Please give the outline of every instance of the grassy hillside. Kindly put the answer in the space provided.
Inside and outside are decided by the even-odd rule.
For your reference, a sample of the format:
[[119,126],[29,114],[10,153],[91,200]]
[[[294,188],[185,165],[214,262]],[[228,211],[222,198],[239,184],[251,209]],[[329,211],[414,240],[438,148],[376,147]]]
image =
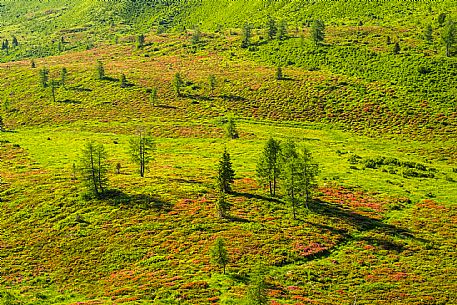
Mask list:
[[[0,112],[5,128],[0,133],[0,304],[249,304],[248,292],[259,264],[263,265],[269,304],[457,304],[456,250],[457,152],[455,148],[457,130],[455,57],[445,57],[437,18],[440,13],[455,14],[455,1],[321,1],[46,1],[2,1],[0,40],[16,35],[20,46],[2,53],[0,68]],[[256,165],[264,145],[271,136],[283,142],[291,139],[310,149],[321,170],[315,197],[308,210],[300,205],[296,221],[281,183],[278,197],[272,197],[256,180]],[[82,147],[91,140],[104,144],[108,153],[110,195],[103,199],[88,196],[79,170]],[[226,197],[232,205],[229,218],[221,219],[215,211],[217,162],[225,148],[230,152],[236,174],[232,193]],[[142,179],[129,155],[129,141],[140,129],[151,133],[156,144],[154,158]],[[288,15],[288,34],[286,40],[267,40],[265,29],[254,29],[249,47],[241,48],[241,26],[247,21],[256,27],[263,27],[268,14],[279,19]],[[210,258],[210,251],[217,237],[225,238],[230,261],[225,276]],[[321,17],[327,23],[325,43],[316,48],[309,39],[309,20]],[[226,117],[234,115],[240,138],[228,140],[224,133]],[[178,97],[171,82],[178,71],[185,81]],[[433,26],[433,42],[425,42],[421,35],[426,24]],[[40,70],[49,69],[48,87],[40,86]],[[96,76],[97,60],[103,63],[106,77],[99,81]],[[191,43],[195,24],[203,30],[199,43]],[[145,46],[137,49],[135,41],[138,34],[145,33]],[[398,55],[391,52],[395,41],[402,47]],[[158,89],[157,101],[151,102],[151,89]],[[282,66],[283,79],[276,79],[277,66]],[[210,74],[216,78],[214,91],[209,86]],[[61,80],[62,67],[66,69],[65,87]],[[127,85],[120,86],[121,74],[126,75]],[[50,82],[56,83],[54,100]]]

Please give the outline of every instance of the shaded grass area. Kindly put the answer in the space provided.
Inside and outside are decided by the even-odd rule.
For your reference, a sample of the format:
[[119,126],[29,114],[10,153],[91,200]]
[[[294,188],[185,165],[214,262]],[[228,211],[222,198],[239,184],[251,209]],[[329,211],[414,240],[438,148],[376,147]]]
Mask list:
[[[201,120],[186,123],[196,127],[195,137],[178,134],[168,137],[161,134],[181,121],[148,123],[156,135],[157,152],[146,178],[141,179],[128,158],[128,138],[136,123],[132,122],[121,128],[115,123],[99,123],[92,121],[49,127],[22,128],[13,133],[2,133],[1,154],[1,215],[2,285],[23,303],[71,303],[80,300],[108,303],[129,303],[186,304],[216,302],[223,304],[242,301],[251,270],[259,259],[269,266],[267,279],[270,297],[280,304],[294,304],[301,302],[352,304],[355,298],[362,304],[390,304],[398,300],[405,303],[414,303],[425,298],[431,302],[450,302],[455,297],[454,255],[455,183],[445,179],[445,175],[454,175],[450,162],[429,157],[430,165],[437,169],[437,176],[428,179],[410,178],[357,165],[358,169],[352,169],[347,157],[353,153],[365,158],[387,155],[418,162],[425,162],[418,150],[431,148],[433,144],[413,141],[399,143],[392,140],[381,142],[318,125],[292,126],[245,120],[239,123],[241,139],[225,140],[216,122]],[[290,207],[280,199],[270,199],[255,181],[255,163],[264,143],[271,135],[283,140],[290,137],[309,146],[322,168],[319,192],[309,211],[301,210],[297,221],[292,220]],[[110,186],[118,191],[106,200],[82,200],[80,180],[72,180],[72,165],[77,159],[81,147],[90,138],[106,144],[112,166],[109,174]],[[233,205],[230,218],[221,221],[215,214],[213,183],[217,161],[225,146],[230,150],[237,175],[230,201]],[[217,275],[221,271],[209,262],[209,249],[217,236],[225,237],[231,259],[228,276]],[[121,174],[115,174],[114,165],[122,162]],[[431,191],[436,198],[426,198]],[[405,156],[404,149],[412,152]]]

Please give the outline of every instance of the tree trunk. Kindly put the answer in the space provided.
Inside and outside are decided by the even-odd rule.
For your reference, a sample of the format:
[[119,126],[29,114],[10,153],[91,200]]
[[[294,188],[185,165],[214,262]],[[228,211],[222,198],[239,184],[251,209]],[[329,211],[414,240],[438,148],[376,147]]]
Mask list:
[[269,182],[269,184],[270,196],[273,196],[272,183],[271,179]]

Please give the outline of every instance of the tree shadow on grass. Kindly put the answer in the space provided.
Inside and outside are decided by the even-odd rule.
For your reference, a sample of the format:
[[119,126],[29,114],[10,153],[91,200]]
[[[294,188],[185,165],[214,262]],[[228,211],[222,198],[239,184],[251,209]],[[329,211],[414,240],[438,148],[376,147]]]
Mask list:
[[171,105],[161,104],[156,104],[158,105],[154,105],[154,107],[168,109],[177,109],[177,107]]
[[152,194],[128,194],[121,191],[117,189],[112,189],[105,191],[104,195],[101,195],[100,199],[108,201],[109,203],[117,206],[120,205],[124,205],[128,207],[143,209],[145,210],[150,209],[160,212],[160,211],[167,212],[171,211],[172,204],[163,200],[159,196]]
[[[339,205],[318,200],[311,203],[309,207],[312,212],[329,217],[337,217],[349,224],[355,226],[358,231],[375,231],[382,234],[385,237],[379,238],[369,237],[364,237],[360,239],[374,245],[378,245],[382,248],[389,250],[401,251],[403,250],[403,246],[393,240],[392,237],[397,237],[403,239],[411,239],[425,244],[429,242],[422,238],[415,237],[408,229],[385,223],[381,220],[357,213]],[[331,230],[336,230],[332,228],[328,228]]]
[[283,202],[278,199],[279,198],[274,198],[261,195],[244,192],[232,192],[229,194],[236,196],[244,197],[248,199],[255,199],[267,201],[270,202],[279,203]]
[[81,104],[81,101],[79,101],[68,99],[64,99],[66,100],[58,100],[56,101],[57,103],[70,104],[74,105],[79,104]]
[[89,92],[93,91],[93,90],[89,88],[84,88],[79,86],[75,86],[73,87],[68,87],[68,90],[76,91],[81,92]]

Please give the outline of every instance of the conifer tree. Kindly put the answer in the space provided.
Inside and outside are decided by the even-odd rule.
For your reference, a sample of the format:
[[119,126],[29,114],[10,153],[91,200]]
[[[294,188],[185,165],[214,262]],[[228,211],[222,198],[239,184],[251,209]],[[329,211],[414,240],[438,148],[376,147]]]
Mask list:
[[80,168],[82,175],[83,181],[90,192],[94,195],[98,197],[102,196],[105,191],[106,191],[108,182],[107,176],[108,168],[107,158],[107,154],[103,145],[95,143],[94,141],[89,141],[91,142],[87,142],[83,150],[80,159]]
[[247,299],[249,305],[268,305],[269,301],[267,285],[265,279],[265,272],[263,266],[257,266],[255,273],[251,277],[250,283],[248,291],[248,301]]
[[224,218],[227,217],[228,212],[231,206],[229,202],[226,200],[226,196],[224,192],[219,192],[218,197],[216,201],[216,211],[220,218]]
[[275,196],[276,194],[277,182],[280,176],[281,169],[280,166],[280,156],[281,150],[280,143],[271,137],[266,144],[257,164],[257,175],[261,183],[269,186],[270,195]]
[[147,166],[152,159],[154,159],[152,155],[155,149],[155,145],[151,137],[147,135],[140,131],[137,136],[130,139],[130,155],[133,162],[139,166],[139,172],[141,177],[144,177]]
[[431,24],[428,24],[424,30],[424,40],[428,43],[432,43],[433,41],[433,29]]
[[97,74],[97,78],[98,80],[102,80],[105,79],[105,72],[103,63],[99,60],[97,62],[96,70]]
[[311,36],[311,39],[314,43],[316,46],[323,42],[325,38],[325,25],[323,21],[319,20],[316,20],[312,23],[310,32]]
[[44,88],[46,88],[48,85],[49,70],[47,68],[43,68],[39,70],[40,81],[40,85]]
[[285,40],[287,37],[287,22],[284,20],[282,20],[279,25],[277,35],[278,40]]
[[145,41],[145,36],[142,34],[141,34],[137,36],[137,48],[140,49],[144,47]]
[[449,19],[447,22],[445,27],[442,32],[441,36],[446,48],[446,55],[447,57],[451,56],[451,49],[455,43],[456,41],[456,26],[453,20]]
[[67,72],[68,72],[66,68],[64,66],[61,70],[61,85],[65,90],[66,88],[66,82]]
[[273,18],[269,17],[267,23],[267,32],[269,40],[273,40],[275,38],[278,31],[278,29],[276,25],[276,22]]
[[219,162],[218,167],[217,185],[220,192],[227,193],[231,192],[231,185],[234,181],[235,173],[233,169],[232,168],[232,163],[230,158],[230,154],[228,153],[226,149],[225,148],[222,156]]
[[217,265],[223,269],[223,274],[227,273],[226,272],[226,267],[229,261],[228,251],[227,250],[225,246],[225,241],[222,237],[218,237],[215,242],[211,250],[211,260]]
[[245,24],[243,28],[242,35],[242,39],[241,46],[242,48],[246,48],[250,46],[252,33],[252,29],[251,25],[247,24]]
[[184,83],[181,75],[178,71],[174,76],[172,83],[173,85],[174,90],[177,96],[180,97],[181,95],[181,89]]
[[237,139],[239,136],[236,126],[236,124],[235,120],[233,116],[229,116],[226,125],[226,134],[227,138],[233,139]]

